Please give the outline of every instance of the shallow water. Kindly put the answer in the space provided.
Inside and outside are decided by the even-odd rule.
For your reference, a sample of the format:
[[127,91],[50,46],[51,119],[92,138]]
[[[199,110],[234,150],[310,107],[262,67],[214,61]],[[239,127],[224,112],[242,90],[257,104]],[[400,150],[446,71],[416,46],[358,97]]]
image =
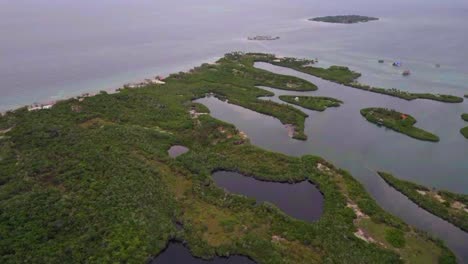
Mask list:
[[211,260],[204,260],[199,258],[195,258],[190,252],[184,245],[180,243],[172,242],[168,246],[164,251],[153,260],[148,263],[151,264],[255,264],[255,262],[246,257],[242,256],[232,256],[228,258],[220,257],[216,257]]
[[[73,1],[24,0],[20,1],[0,1],[0,33],[5,36],[0,43],[2,54],[0,62],[0,111],[37,101],[41,102],[57,99],[86,92],[117,88],[127,82],[188,69],[208,61],[213,61],[225,53],[238,50],[268,52],[291,56],[319,58],[321,65],[337,64],[346,65],[364,73],[363,82],[382,86],[459,94],[468,93],[468,61],[466,25],[468,21],[468,2],[464,0],[441,1],[437,0],[416,0],[409,2],[405,0],[382,1],[362,0],[335,0],[331,1],[307,0],[250,1],[246,0],[200,0],[195,3],[189,0],[168,1],[134,0]],[[352,13],[381,17],[380,21],[350,25],[340,25],[312,22],[305,19],[317,16]],[[396,69],[388,65],[395,60],[402,60],[404,67],[412,71],[412,76],[406,79],[401,76],[401,69]],[[260,34],[280,36],[280,41],[247,41],[246,37]],[[387,59],[385,64],[376,63],[379,58]],[[443,67],[435,68],[435,63],[440,63]]]
[[[406,197],[385,183],[376,173],[375,169],[362,159],[359,153],[353,154],[352,146],[359,145],[348,137],[339,138],[311,137],[310,128],[305,129],[310,138],[305,142],[292,139],[288,136],[286,128],[275,118],[254,112],[244,108],[221,101],[213,97],[196,100],[210,108],[210,114],[214,117],[233,124],[248,135],[253,144],[266,149],[296,156],[307,154],[319,155],[330,161],[338,167],[348,170],[352,175],[364,185],[366,189],[377,202],[381,206],[387,211],[399,217],[407,223],[427,232],[444,241],[457,256],[461,263],[468,263],[468,252],[465,247],[468,243],[468,233],[437,217],[420,208]],[[324,112],[317,113],[308,118],[306,125],[307,128],[311,121],[328,112],[338,111],[340,107],[328,109]],[[336,140],[336,144],[342,144],[342,148],[316,146],[312,144],[322,144]],[[376,129],[381,129],[369,123],[363,119],[363,124],[351,124],[357,127],[367,125]],[[355,133],[352,128],[338,127],[346,132]],[[319,129],[327,123],[319,120],[316,124]],[[353,114],[360,118],[359,110]],[[386,131],[382,128],[382,133],[390,133],[393,131]],[[372,145],[368,145],[368,151],[372,151]],[[351,88],[344,88],[353,91],[362,92]],[[270,89],[278,94],[278,90]],[[393,160],[398,161],[398,155]]]
[[285,213],[297,219],[312,222],[319,219],[323,212],[323,196],[320,192],[314,185],[307,181],[293,184],[261,181],[235,172],[223,171],[218,171],[212,174],[213,179],[218,186],[232,193],[239,194],[256,199],[257,203],[265,202],[269,202],[275,205]]
[[171,147],[168,151],[169,156],[173,158],[175,158],[183,154],[188,152],[190,150],[187,147],[179,145],[173,145],[175,146],[171,146]]
[[[351,163],[358,162],[375,171],[382,170],[393,173],[398,177],[441,189],[445,189],[460,193],[468,193],[468,142],[459,131],[467,123],[460,118],[461,113],[468,112],[468,106],[467,102],[456,104],[444,103],[428,100],[419,100],[408,101],[393,97],[369,92],[337,84],[292,70],[263,63],[256,63],[257,67],[278,73],[292,75],[308,80],[317,85],[319,89],[313,92],[293,92],[261,87],[274,93],[275,97],[263,99],[284,103],[277,96],[286,94],[295,95],[328,96],[342,100],[344,104],[337,108],[330,108],[323,112],[312,111],[304,108],[299,108],[309,115],[305,125],[305,132],[309,138],[305,143],[285,138],[281,140],[270,138],[268,134],[262,134],[263,146],[292,155],[301,155],[312,153],[329,159],[338,165],[345,163],[347,159]],[[369,107],[387,107],[414,116],[417,120],[416,126],[436,134],[440,137],[440,142],[436,143],[421,141],[383,127],[379,127],[365,120],[360,114],[360,110]]]

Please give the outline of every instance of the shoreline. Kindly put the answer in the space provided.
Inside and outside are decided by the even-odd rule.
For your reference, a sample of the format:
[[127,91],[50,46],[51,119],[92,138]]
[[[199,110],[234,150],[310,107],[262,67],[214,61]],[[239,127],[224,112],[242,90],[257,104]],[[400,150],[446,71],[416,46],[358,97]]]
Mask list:
[[[113,93],[117,90],[123,88],[124,85],[130,83],[140,83],[152,76],[168,76],[175,73],[182,72],[186,73],[191,69],[205,63],[212,64],[224,56],[215,55],[217,56],[207,56],[199,60],[194,60],[171,67],[157,67],[159,66],[149,67],[140,71],[138,70],[134,71],[130,78],[115,80],[117,76],[125,75],[125,73],[118,73],[98,79],[94,79],[86,80],[84,84],[80,85],[81,89],[77,89],[64,92],[61,96],[59,89],[55,94],[42,97],[43,96],[37,96],[41,99],[32,100],[28,100],[28,102],[20,103],[11,105],[4,108],[0,104],[0,116],[4,115],[8,112],[13,112],[19,109],[36,104],[46,104],[52,102],[59,102],[64,101],[78,97],[84,94],[91,94],[96,95],[103,91],[107,93]],[[66,86],[62,86],[62,90],[66,90]],[[164,70],[155,70],[158,68],[162,68]],[[96,82],[104,84],[92,84]],[[88,89],[85,87],[94,87]]]

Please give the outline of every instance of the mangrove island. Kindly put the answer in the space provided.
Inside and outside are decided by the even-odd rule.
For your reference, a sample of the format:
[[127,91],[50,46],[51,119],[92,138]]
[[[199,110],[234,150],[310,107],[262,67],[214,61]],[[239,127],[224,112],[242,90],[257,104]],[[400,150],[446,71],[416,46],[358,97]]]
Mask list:
[[463,120],[468,122],[468,113],[465,113],[461,115],[461,117]]
[[[460,130],[460,132],[464,137],[468,139],[468,126],[465,127]],[[468,113],[463,113],[461,117],[463,120],[468,122]]]
[[439,141],[439,137],[431,133],[413,126],[417,122],[415,118],[410,115],[398,112],[392,109],[380,108],[365,108],[360,111],[361,115],[368,121],[377,125],[386,127],[395,131],[409,136],[420,140],[437,142]]
[[267,35],[257,35],[259,36],[249,37],[248,36],[248,40],[263,41],[269,41],[281,39],[280,38],[279,36],[274,37]]
[[340,15],[336,16],[329,16],[319,17],[308,19],[311,21],[322,22],[331,23],[348,24],[352,24],[372,21],[379,20],[379,18],[365,16],[357,15]]

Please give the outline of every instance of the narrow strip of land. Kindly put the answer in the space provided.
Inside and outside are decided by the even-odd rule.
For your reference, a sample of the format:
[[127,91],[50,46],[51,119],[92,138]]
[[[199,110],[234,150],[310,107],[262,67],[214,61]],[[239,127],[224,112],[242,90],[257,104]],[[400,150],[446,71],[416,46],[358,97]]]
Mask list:
[[258,62],[266,62],[278,66],[290,68],[294,70],[315,76],[326,80],[345,85],[346,86],[371,92],[378,93],[400,98],[405,100],[426,99],[448,103],[462,103],[464,98],[456,96],[443,94],[419,93],[414,93],[393,88],[389,89],[371,86],[359,83],[357,80],[362,74],[351,70],[347,67],[339,66],[332,66],[328,68],[314,67],[315,60],[291,58],[278,58],[273,55],[264,56],[256,56],[255,59]]
[[302,96],[298,96],[282,95],[278,97],[280,98],[279,99],[285,102],[300,106],[305,108],[308,109],[316,111],[323,111],[330,107],[339,107],[343,102],[337,99],[329,97],[324,97]]
[[379,174],[387,183],[395,188],[421,207],[430,212],[450,222],[468,233],[468,195],[454,193],[446,191],[432,189],[422,185],[399,179],[388,173],[383,172],[379,172]]
[[366,16],[356,15],[339,15],[337,16],[331,16],[317,17],[309,19],[310,21],[323,22],[330,23],[347,24],[351,24],[367,22],[372,21],[379,20],[379,18]]

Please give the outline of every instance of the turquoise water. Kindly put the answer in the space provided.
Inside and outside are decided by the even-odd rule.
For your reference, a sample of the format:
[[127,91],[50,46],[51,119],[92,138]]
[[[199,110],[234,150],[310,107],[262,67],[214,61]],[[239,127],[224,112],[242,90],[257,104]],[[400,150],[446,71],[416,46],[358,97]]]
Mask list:
[[[460,95],[468,92],[468,52],[465,44],[468,39],[465,27],[468,21],[468,2],[459,0],[444,1],[432,0],[403,1],[340,0],[330,1],[309,0],[251,1],[244,0],[228,1],[202,0],[195,2],[189,0],[169,1],[134,0],[72,1],[33,0],[13,1],[0,1],[0,33],[4,36],[0,44],[0,81],[0,111],[27,104],[58,99],[86,92],[117,88],[123,84],[159,74],[165,75],[192,67],[207,61],[214,61],[224,53],[236,50],[269,52],[293,56],[319,58],[322,65],[337,64],[347,65],[365,74],[361,81],[372,84],[418,91],[446,92]],[[382,20],[370,23],[351,25],[335,25],[306,21],[310,17],[334,14],[348,14],[352,13],[377,16]],[[375,62],[382,57],[388,61],[399,60],[414,73],[410,78],[405,78],[388,64],[380,65]],[[281,40],[263,42],[247,41],[246,37],[258,34],[279,35]],[[441,64],[441,68],[434,68],[436,63]]]

